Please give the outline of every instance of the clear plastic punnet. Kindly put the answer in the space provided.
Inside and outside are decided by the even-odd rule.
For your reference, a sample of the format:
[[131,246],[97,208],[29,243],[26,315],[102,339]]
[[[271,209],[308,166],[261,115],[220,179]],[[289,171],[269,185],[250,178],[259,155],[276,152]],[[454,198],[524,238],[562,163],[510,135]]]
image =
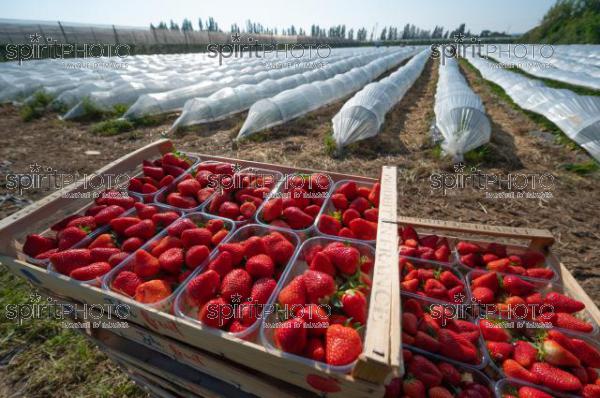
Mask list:
[[380,55],[381,51],[363,51],[346,56],[328,57],[328,64],[322,67],[310,69],[304,72],[304,68],[285,68],[268,72],[273,76],[256,84],[242,84],[235,87],[226,87],[207,97],[192,99],[186,102],[181,115],[172,126],[172,130],[182,127],[222,120],[233,114],[241,112],[247,109],[259,100],[272,97],[281,92],[315,81],[328,79],[339,73],[345,72],[357,66],[363,65],[371,61]]
[[467,54],[468,61],[481,72],[482,76],[503,88],[516,104],[525,109],[542,115],[558,126],[568,137],[577,143],[588,152],[591,156],[600,162],[600,97],[579,95],[570,90],[549,88],[541,82],[507,70],[478,56]]
[[333,126],[333,134],[337,147],[340,148],[351,143],[377,135],[385,119],[385,115],[395,104],[399,102],[421,74],[429,57],[430,51],[424,50],[411,59],[407,64],[379,82],[370,83],[345,103],[341,110],[332,118]]
[[271,98],[258,101],[250,108],[248,116],[238,135],[237,139],[243,138],[260,131],[286,122],[340,99],[359,89],[386,71],[395,67],[415,54],[416,50],[412,48],[393,49],[387,55],[381,56],[365,65],[355,67],[347,72],[338,74],[326,80],[304,84],[293,89],[284,91]]

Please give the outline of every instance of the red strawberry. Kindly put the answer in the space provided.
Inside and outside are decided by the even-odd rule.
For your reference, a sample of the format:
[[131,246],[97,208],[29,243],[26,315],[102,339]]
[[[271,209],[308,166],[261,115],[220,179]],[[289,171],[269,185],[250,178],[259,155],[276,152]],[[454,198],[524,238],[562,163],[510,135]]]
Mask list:
[[437,365],[438,370],[440,371],[443,376],[443,381],[453,386],[459,386],[461,382],[461,375],[457,369],[452,365],[446,362],[439,362]]
[[361,353],[363,348],[361,337],[355,329],[337,324],[329,326],[325,335],[326,361],[329,365],[340,366],[349,364],[356,360]]
[[183,249],[179,248],[171,248],[162,253],[158,258],[161,269],[171,273],[176,274],[180,272],[184,262],[184,254]]
[[77,280],[86,281],[92,280],[105,274],[111,270],[111,266],[106,262],[96,262],[85,266],[75,269],[70,273],[70,277]]
[[365,210],[363,214],[365,219],[368,221],[376,223],[378,222],[378,209],[376,208],[371,208],[366,210]]
[[182,181],[177,184],[177,189],[181,195],[191,197],[195,197],[197,193],[202,187],[200,183],[195,179],[191,178]]
[[171,224],[176,220],[179,218],[179,214],[173,211],[168,211],[164,212],[155,214],[151,217],[151,219],[159,229],[167,226]]
[[167,186],[171,184],[175,179],[172,175],[166,175],[161,179],[159,180],[158,184],[158,188],[162,188]]
[[[527,386],[523,386],[519,388],[518,393],[519,398],[552,398],[552,396],[538,389],[531,387]],[[503,395],[504,398],[507,395]]]
[[[304,351],[304,356],[316,361],[324,361],[325,357],[325,348],[323,343],[320,338],[309,338],[306,347]],[[309,331],[312,329],[308,329]]]
[[222,252],[208,264],[208,268],[216,271],[223,279],[233,268],[233,262],[231,253],[227,252]]
[[500,342],[509,342],[512,338],[508,331],[503,328],[499,325],[497,325],[486,319],[482,319],[480,322],[480,329],[485,340],[495,341]]
[[283,322],[274,330],[274,340],[277,347],[283,351],[301,355],[305,348],[307,343],[307,329],[304,327],[305,323],[302,318],[296,317]]
[[77,227],[89,230],[90,231],[95,230],[96,226],[95,220],[93,216],[82,216],[74,219],[70,221],[67,225],[67,227]]
[[463,241],[461,241],[456,244],[456,248],[459,253],[459,254],[463,255],[473,253],[480,253],[482,250],[480,246],[474,243]]
[[198,315],[198,319],[210,327],[224,329],[228,325],[232,311],[230,304],[219,296],[218,298],[212,299],[205,303],[199,311]]
[[161,180],[164,176],[164,171],[162,167],[144,166],[143,167],[143,171],[144,175],[152,178],[156,180]]
[[307,299],[306,285],[305,287],[303,276],[297,276],[280,291],[278,298],[279,304],[290,307],[294,305],[302,305],[306,303]]
[[181,194],[176,192],[172,192],[167,195],[166,202],[170,205],[177,208],[188,209],[193,208],[198,206],[198,202],[196,201],[195,197],[191,196],[185,196]]
[[437,339],[422,331],[418,331],[415,335],[415,340],[413,344],[415,346],[430,352],[436,353],[440,351],[441,344]]
[[121,250],[117,248],[107,248],[101,247],[103,248],[95,248],[90,250],[91,260],[91,262],[108,262],[109,258],[113,255],[121,252]]
[[68,276],[74,269],[85,266],[91,263],[91,254],[89,249],[70,249],[52,254],[49,258],[55,269],[60,273]]
[[219,246],[219,251],[224,252],[229,252],[232,257],[232,262],[234,266],[238,266],[242,261],[244,257],[245,251],[243,244],[239,243],[224,243]]
[[294,229],[302,229],[307,228],[314,222],[314,218],[307,214],[303,212],[300,208],[293,206],[284,209],[282,214],[288,224]]
[[371,189],[367,199],[375,206],[379,206],[379,202],[380,190],[381,184],[378,182],[373,185],[372,189]]
[[115,254],[114,254],[106,261],[112,266],[110,267],[114,268],[119,264],[126,258],[129,256],[129,253],[124,252],[120,252]]
[[526,341],[521,340],[517,340],[514,345],[514,352],[513,359],[525,368],[529,368],[533,363],[537,361],[538,352],[536,348],[530,343]]
[[312,258],[309,269],[313,270],[323,272],[328,274],[335,277],[336,270],[334,266],[327,255],[322,252],[317,252]]
[[583,387],[583,389],[582,394],[583,398],[599,398],[600,396],[600,385],[589,384]]
[[289,241],[280,235],[280,238],[273,233],[269,235],[267,235],[262,238],[266,248],[268,254],[273,260],[277,265],[283,266],[287,265],[293,254],[295,250],[294,245]]
[[494,303],[495,299],[495,295],[494,295],[493,291],[485,287],[479,287],[472,290],[472,296],[478,303],[485,304],[490,304]]
[[336,236],[338,235],[340,230],[342,227],[340,221],[336,218],[327,214],[323,214],[319,219],[318,226],[319,230],[323,233]]
[[496,273],[492,272],[488,272],[472,280],[471,287],[473,289],[479,287],[485,287],[491,289],[493,293],[498,292],[499,287],[499,283],[498,278]]
[[511,358],[514,350],[512,344],[506,342],[486,341],[486,346],[491,358],[497,363],[501,363],[505,360]]
[[357,185],[355,182],[351,181],[340,185],[340,187],[334,192],[337,194],[341,194],[345,196],[348,200],[353,200],[358,196],[357,189]]
[[136,288],[136,292],[134,298],[137,301],[144,303],[155,303],[164,300],[172,294],[172,291],[169,283],[164,280],[156,279],[145,282],[141,284]]
[[319,271],[307,270],[302,276],[306,290],[307,298],[310,303],[317,303],[322,299],[330,296],[334,294],[336,289],[336,285],[334,280],[331,275]]
[[148,219],[158,212],[158,209],[154,206],[148,205],[141,203],[135,203],[134,205],[136,209],[136,213],[139,218],[142,219]]
[[361,218],[355,218],[349,222],[349,227],[358,239],[367,240],[375,240],[377,236],[377,223],[372,222]]
[[410,377],[403,380],[402,389],[405,395],[410,398],[426,398],[426,389],[422,381],[411,377]]
[[213,234],[209,229],[205,228],[192,228],[184,230],[181,234],[181,240],[185,248],[189,248],[196,245],[201,245],[210,246]]
[[123,293],[131,297],[134,296],[137,288],[143,281],[138,275],[133,272],[127,271],[121,271],[115,278],[112,284],[112,289]]
[[408,312],[406,312],[406,306],[402,315],[402,330],[410,334],[411,335],[415,335],[417,332],[417,325],[418,321],[417,317],[414,313]]
[[151,194],[157,191],[159,189],[155,186],[159,184],[154,181],[152,182],[154,183],[144,183],[142,187],[142,194]]
[[358,238],[357,237],[352,230],[346,227],[344,227],[340,229],[338,236],[346,238],[354,239]]
[[186,287],[187,296],[193,306],[198,306],[214,297],[219,289],[220,283],[220,278],[219,274],[212,270],[208,270],[193,278]]
[[112,230],[121,235],[123,235],[126,229],[140,222],[140,218],[136,217],[130,217],[119,217],[115,218],[110,221],[110,226]]
[[332,195],[331,196],[331,200],[335,208],[339,210],[343,210],[347,209],[349,204],[348,200],[346,196],[342,194],[337,193]]
[[239,303],[247,300],[250,296],[252,285],[252,278],[246,270],[237,268],[231,271],[223,277],[220,289],[220,293],[223,298],[229,302],[235,302]]
[[529,251],[520,256],[522,263],[525,268],[530,268],[539,267],[543,266],[545,261],[545,257],[543,253],[536,251]]
[[[573,330],[580,332],[589,333],[593,331],[593,326],[589,323],[570,314],[564,313],[551,313],[548,320],[555,326],[565,329]],[[545,314],[540,317],[545,319]]]
[[179,238],[182,234],[184,230],[189,229],[197,228],[197,226],[191,219],[187,218],[181,218],[170,225],[167,229],[168,235]]
[[360,252],[355,247],[349,246],[340,246],[338,245],[334,246],[330,244],[322,252],[326,254],[337,269],[344,274],[349,275],[353,275],[359,266],[360,260]]
[[371,205],[367,199],[359,196],[353,200],[352,201],[348,207],[356,210],[361,214],[363,214],[363,212],[371,207]]
[[534,278],[543,279],[551,279],[554,275],[554,271],[550,269],[546,268],[532,268],[526,270],[526,276]]
[[251,202],[244,202],[240,207],[240,214],[247,219],[251,217],[255,212],[257,208],[255,204]]
[[478,362],[478,354],[476,346],[461,335],[446,329],[440,329],[438,333],[438,338],[440,345],[440,353],[449,358],[469,363],[474,363]]
[[600,368],[600,352],[593,346],[585,341],[581,339],[575,338],[570,339],[571,347],[571,352],[577,356],[585,366],[596,368]]
[[553,306],[553,312],[559,312],[574,313],[582,310],[586,307],[582,302],[573,299],[560,293],[556,292],[549,292],[544,299],[544,303]]
[[535,362],[531,368],[531,373],[535,374],[543,385],[555,390],[562,391],[579,391],[582,387],[581,383],[575,376],[568,372],[542,362]]
[[538,384],[540,380],[538,375],[528,370],[522,366],[516,361],[512,359],[507,359],[502,363],[502,368],[506,376],[514,378],[523,380],[529,382],[533,384]]
[[524,280],[517,276],[513,275],[506,275],[503,279],[503,289],[512,295],[521,296],[526,296],[535,290],[535,285],[529,282]]
[[307,304],[301,308],[296,312],[296,316],[303,318],[306,323],[308,330],[308,336],[323,336],[326,332],[329,325],[329,317],[326,311],[320,305],[314,304]]
[[580,360],[574,355],[565,348],[555,341],[547,339],[543,341],[541,349],[542,351],[542,357],[544,361],[552,365],[559,366],[564,366],[575,367],[580,366]]
[[59,251],[67,250],[82,240],[87,237],[87,232],[78,227],[67,227],[59,232],[57,236],[58,238],[58,247]]
[[224,222],[222,219],[218,219],[214,218],[216,219],[211,219],[207,221],[206,226],[207,230],[208,229],[214,234],[220,231],[224,228]]
[[443,377],[442,373],[439,370],[432,362],[423,356],[419,355],[414,355],[412,359],[408,365],[408,371],[415,377],[424,383],[425,385],[433,387],[441,384]]
[[229,231],[225,229],[222,229],[214,234],[211,240],[213,246],[215,246],[219,245],[222,240],[229,234]]
[[144,278],[151,277],[155,276],[160,270],[160,264],[158,259],[146,251],[144,250],[139,250],[135,252],[135,258],[134,262],[133,267],[134,272],[139,276]]
[[251,301],[261,304],[266,304],[268,300],[273,292],[276,286],[276,281],[271,278],[262,278],[254,282],[250,295]]
[[275,269],[275,265],[272,259],[268,255],[262,254],[257,255],[247,259],[245,267],[249,274],[254,278],[272,277]]
[[[367,302],[366,298],[363,293],[357,290],[347,289],[343,294],[341,299],[343,311],[350,317],[351,317],[356,321],[362,324],[366,324],[367,312]],[[309,289],[307,286],[307,290]]]
[[113,219],[117,217],[122,214],[125,210],[122,206],[112,205],[103,209],[97,214],[94,216],[94,220],[97,225],[104,225],[109,223]]
[[128,237],[138,237],[142,239],[146,239],[146,240],[151,238],[155,235],[156,231],[156,227],[154,223],[151,219],[147,219],[141,221],[136,224],[129,227],[124,231],[124,235]]
[[448,300],[448,291],[442,283],[435,279],[427,279],[424,286],[423,290],[426,295],[430,297],[444,300]]
[[182,248],[183,245],[180,239],[175,237],[170,236],[166,236],[159,241],[153,247],[149,248],[152,255],[156,257],[160,256],[163,252],[171,248]]
[[483,260],[480,254],[478,253],[468,253],[470,254],[461,255],[460,258],[460,262],[466,266],[472,268],[477,268],[482,266],[483,264]]
[[283,209],[283,202],[282,198],[278,197],[270,200],[264,203],[261,216],[265,222],[270,222],[282,215]]
[[404,281],[406,282],[401,282],[401,290],[414,293],[417,292],[419,285],[419,280],[417,279],[412,279],[414,280]]
[[361,215],[357,210],[353,209],[346,209],[342,214],[342,221],[343,225],[348,226],[349,226],[350,222],[355,219],[361,217]]
[[451,288],[458,285],[462,285],[463,283],[455,274],[450,271],[442,271],[439,277],[440,282],[447,288]]
[[428,397],[431,398],[451,398],[455,396],[447,389],[443,387],[439,386],[435,387],[433,387],[428,390]]
[[502,258],[497,260],[496,260],[486,263],[486,268],[491,271],[498,272],[508,272],[511,267],[511,263],[510,259],[506,258]]

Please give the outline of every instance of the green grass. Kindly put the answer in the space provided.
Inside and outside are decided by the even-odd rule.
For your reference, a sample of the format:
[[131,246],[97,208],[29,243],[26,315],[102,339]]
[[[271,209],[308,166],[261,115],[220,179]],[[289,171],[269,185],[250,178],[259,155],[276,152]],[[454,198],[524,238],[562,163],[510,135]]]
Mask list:
[[433,148],[431,148],[430,152],[433,157],[437,159],[442,159],[444,155],[441,145],[441,143],[437,143]]
[[[3,375],[2,384],[10,391],[18,391],[18,396],[39,397],[107,397],[120,396],[139,397],[146,396],[127,377],[84,337],[77,332],[62,328],[62,321],[45,317],[38,319],[23,319],[21,324],[15,320],[9,319],[7,311],[0,316],[0,357],[4,364],[2,371]],[[4,312],[8,305],[24,305],[33,303],[30,297],[34,290],[21,279],[14,276],[0,266],[0,313]]]
[[53,98],[52,96],[43,91],[38,91],[33,95],[33,100],[26,104],[22,106],[19,112],[21,117],[23,121],[28,122],[33,120],[39,118],[44,115],[49,105]]
[[327,155],[332,156],[337,153],[337,146],[335,140],[334,140],[332,132],[330,131],[325,135],[324,139],[324,143],[325,151]]
[[600,167],[597,161],[591,160],[579,163],[569,163],[562,166],[566,170],[582,176],[590,175],[600,170]]
[[467,165],[479,165],[490,159],[491,151],[487,145],[483,145],[470,151],[464,154],[464,160]]
[[125,132],[132,131],[135,127],[133,123],[127,120],[121,119],[112,119],[110,120],[103,121],[95,124],[91,127],[90,132],[95,135],[104,136],[112,136],[120,134]]

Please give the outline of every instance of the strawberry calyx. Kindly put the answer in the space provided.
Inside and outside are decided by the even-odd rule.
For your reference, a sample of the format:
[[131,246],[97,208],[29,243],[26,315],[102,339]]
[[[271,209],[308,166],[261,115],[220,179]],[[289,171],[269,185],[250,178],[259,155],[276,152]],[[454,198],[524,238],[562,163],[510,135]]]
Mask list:
[[337,220],[341,222],[342,220],[342,212],[340,211],[334,211],[329,214],[329,215]]

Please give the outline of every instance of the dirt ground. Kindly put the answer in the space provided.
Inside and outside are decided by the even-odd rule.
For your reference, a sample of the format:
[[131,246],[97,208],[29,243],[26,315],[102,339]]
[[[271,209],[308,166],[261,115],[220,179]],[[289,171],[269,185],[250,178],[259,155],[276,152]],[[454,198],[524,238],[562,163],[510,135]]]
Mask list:
[[[355,144],[341,157],[328,156],[324,142],[331,129],[331,119],[345,102],[337,102],[301,118],[272,129],[255,140],[232,144],[231,138],[237,135],[246,114],[241,114],[224,121],[194,128],[170,137],[180,149],[188,151],[377,177],[382,165],[396,165],[399,169],[399,213],[403,215],[499,225],[550,229],[557,240],[554,250],[596,303],[600,303],[600,198],[596,189],[599,179],[598,174],[583,176],[564,170],[563,165],[589,159],[584,153],[555,143],[541,126],[500,98],[470,69],[462,68],[467,80],[483,101],[492,124],[492,136],[488,153],[477,162],[467,165],[467,171],[474,165],[481,173],[506,177],[510,174],[550,174],[555,177],[550,192],[553,197],[544,199],[509,199],[487,198],[486,192],[470,186],[450,189],[446,194],[432,187],[431,176],[455,174],[451,162],[438,156],[431,138],[430,128],[433,120],[433,97],[436,91],[437,65],[430,61],[421,76],[399,104],[387,116],[383,130],[377,137]],[[6,189],[4,176],[9,173],[28,172],[32,163],[67,172],[90,172],[127,153],[159,138],[170,126],[174,117],[155,127],[145,127],[113,137],[94,136],[89,132],[90,124],[59,121],[54,113],[28,123],[21,121],[17,108],[3,105],[0,109],[0,175],[0,195],[16,193]],[[12,196],[0,206],[0,217],[4,217],[22,207]],[[49,193],[41,191],[27,191],[20,197],[36,201]],[[90,150],[100,152],[96,155],[85,155]],[[505,186],[492,191],[509,190]]]

